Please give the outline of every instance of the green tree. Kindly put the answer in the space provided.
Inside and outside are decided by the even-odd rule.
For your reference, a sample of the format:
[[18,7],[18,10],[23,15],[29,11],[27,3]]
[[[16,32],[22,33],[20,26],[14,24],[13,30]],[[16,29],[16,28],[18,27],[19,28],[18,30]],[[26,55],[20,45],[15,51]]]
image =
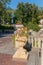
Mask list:
[[3,24],[4,22],[5,16],[6,16],[7,4],[10,3],[11,0],[0,0],[0,20]]
[[13,11],[10,7],[6,12],[5,16],[7,17],[4,17],[5,23],[7,23],[11,24],[12,18],[12,13]]
[[4,6],[11,2],[11,0],[0,0],[0,1]]
[[[22,22],[25,27],[26,25],[27,29],[31,29],[31,28],[35,30],[39,29],[38,25],[39,23],[39,10],[37,6],[33,4],[25,3],[21,2],[23,3],[19,3],[16,10],[15,10],[14,14],[15,18],[15,22],[19,21],[18,20]],[[37,26],[37,28],[35,27]],[[35,22],[35,23],[34,24],[34,22]],[[35,25],[36,23],[36,26]]]

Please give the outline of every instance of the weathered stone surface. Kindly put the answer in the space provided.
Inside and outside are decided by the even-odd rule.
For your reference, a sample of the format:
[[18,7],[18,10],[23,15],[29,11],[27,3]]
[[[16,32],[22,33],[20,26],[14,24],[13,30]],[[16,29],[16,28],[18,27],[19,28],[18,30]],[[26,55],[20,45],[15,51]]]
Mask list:
[[28,54],[26,54],[26,50],[22,49],[24,48],[19,48],[13,56],[13,60],[15,63],[15,65],[20,65],[18,64],[23,65],[27,65],[27,60]]
[[32,52],[31,50],[30,54],[27,65],[41,65],[41,62],[40,64],[41,60],[39,56],[39,49],[37,48],[32,48]]
[[24,36],[18,37],[20,36],[16,37],[15,42],[15,46],[16,48],[23,47],[25,44],[27,40],[26,36],[22,37]]
[[28,54],[27,52],[26,54],[26,50],[21,47],[20,47],[13,56],[13,60],[14,58],[21,59],[27,60]]

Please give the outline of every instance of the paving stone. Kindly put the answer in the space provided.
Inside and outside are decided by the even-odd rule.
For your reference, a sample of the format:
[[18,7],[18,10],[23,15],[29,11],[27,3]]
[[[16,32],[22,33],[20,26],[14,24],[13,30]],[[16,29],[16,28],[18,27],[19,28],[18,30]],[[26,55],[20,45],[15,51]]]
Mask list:
[[0,65],[27,65],[27,61],[22,59],[14,59],[13,61],[12,56],[13,55],[7,54],[0,54]]
[[40,63],[40,61],[41,63],[40,58],[38,54],[38,49],[37,48],[33,48],[31,52],[30,53],[30,57],[29,57],[27,65],[41,65]]

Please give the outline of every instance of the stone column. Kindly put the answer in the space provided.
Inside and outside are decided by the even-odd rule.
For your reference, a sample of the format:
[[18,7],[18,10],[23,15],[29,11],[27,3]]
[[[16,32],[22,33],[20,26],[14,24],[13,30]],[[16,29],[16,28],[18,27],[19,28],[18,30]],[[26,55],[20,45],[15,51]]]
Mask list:
[[43,41],[42,43],[41,54],[41,65],[43,65]]
[[33,46],[33,37],[32,39],[32,48]]

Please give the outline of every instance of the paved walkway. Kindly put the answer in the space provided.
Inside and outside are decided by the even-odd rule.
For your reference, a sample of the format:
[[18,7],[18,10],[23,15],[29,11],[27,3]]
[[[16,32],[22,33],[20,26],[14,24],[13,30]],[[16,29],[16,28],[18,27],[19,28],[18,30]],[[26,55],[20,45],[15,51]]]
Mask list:
[[28,62],[28,64],[26,65],[41,65],[40,60],[39,54],[38,53],[38,49],[33,48],[31,52],[30,51],[30,56]]
[[8,54],[0,54],[0,65],[26,65],[27,64],[26,60],[20,60],[22,59],[16,60],[17,59],[13,60],[12,58],[12,55]]
[[14,44],[12,43],[12,39],[10,37],[13,35],[7,35],[4,37],[0,37],[0,53],[8,54],[12,54],[13,55],[17,49],[14,48]]
[[14,49],[14,45],[10,43],[6,43],[6,44],[0,47],[0,53],[8,54],[12,54],[13,55],[15,53],[16,49]]

